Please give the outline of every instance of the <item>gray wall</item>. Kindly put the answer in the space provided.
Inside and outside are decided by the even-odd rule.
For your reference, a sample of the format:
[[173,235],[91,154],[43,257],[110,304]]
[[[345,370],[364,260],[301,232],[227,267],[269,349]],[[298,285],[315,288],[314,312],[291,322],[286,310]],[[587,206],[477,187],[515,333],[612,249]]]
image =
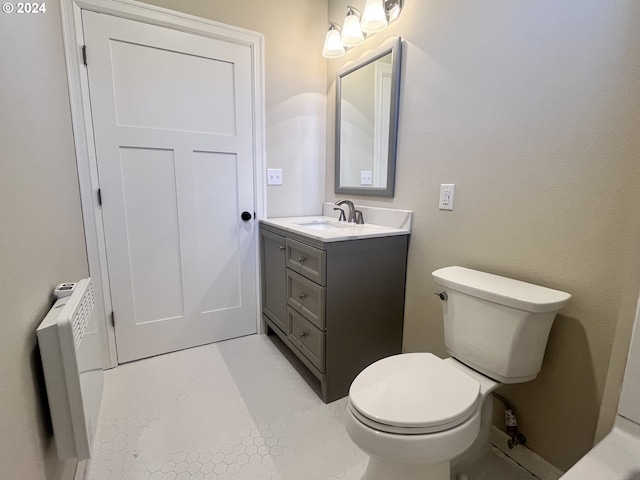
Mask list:
[[[402,72],[396,197],[389,200],[352,197],[362,204],[415,210],[415,223],[409,252],[404,345],[406,351],[430,351],[445,357],[441,308],[430,273],[445,265],[463,265],[568,291],[574,296],[553,326],[541,375],[531,383],[501,388],[500,392],[514,403],[522,431],[527,435],[529,447],[561,469],[566,469],[592,446],[605,386],[617,321],[626,326],[638,293],[638,282],[629,252],[636,248],[633,238],[640,211],[640,47],[640,3],[635,0],[545,0],[533,2],[525,0],[408,0],[399,20],[342,58],[328,62],[328,151],[326,193],[327,201],[335,200],[332,163],[335,73],[342,65],[379,45],[386,37],[401,36],[405,39]],[[437,209],[440,183],[456,183],[455,211],[446,213]],[[329,0],[329,20],[343,23],[347,3],[363,9],[365,0]],[[616,381],[612,378],[607,397],[608,406],[616,402]],[[624,336],[617,341],[623,351],[619,364],[624,360]]]
[[0,14],[0,219],[0,323],[3,329],[0,338],[0,477],[8,479],[53,480],[74,478],[75,461],[59,462],[53,440],[36,341],[35,329],[52,304],[51,291],[59,282],[76,280],[88,276],[67,90],[58,2],[46,2],[47,13],[37,15]]

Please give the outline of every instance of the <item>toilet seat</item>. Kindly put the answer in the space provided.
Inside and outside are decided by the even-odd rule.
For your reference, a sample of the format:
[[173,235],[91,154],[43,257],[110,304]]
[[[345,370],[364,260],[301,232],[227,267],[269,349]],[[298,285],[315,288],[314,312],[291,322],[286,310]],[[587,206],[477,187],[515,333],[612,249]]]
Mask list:
[[354,416],[364,424],[383,432],[408,435],[415,435],[439,432],[453,428],[468,420],[479,407],[481,400],[481,387],[478,381],[452,365],[429,353],[412,353],[392,356],[378,361],[363,370],[352,383],[349,394],[349,407]]

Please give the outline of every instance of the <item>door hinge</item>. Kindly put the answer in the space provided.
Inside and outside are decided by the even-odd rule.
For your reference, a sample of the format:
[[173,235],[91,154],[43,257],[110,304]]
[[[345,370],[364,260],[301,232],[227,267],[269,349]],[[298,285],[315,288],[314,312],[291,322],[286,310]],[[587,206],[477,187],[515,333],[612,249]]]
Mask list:
[[111,314],[110,321],[111,319],[111,324],[114,328],[115,326],[115,315],[113,311]]
[[83,45],[82,48],[82,57],[84,65],[87,66],[87,49],[86,45]]
[[100,187],[97,191],[97,195],[98,205],[101,206],[102,206],[102,196]]

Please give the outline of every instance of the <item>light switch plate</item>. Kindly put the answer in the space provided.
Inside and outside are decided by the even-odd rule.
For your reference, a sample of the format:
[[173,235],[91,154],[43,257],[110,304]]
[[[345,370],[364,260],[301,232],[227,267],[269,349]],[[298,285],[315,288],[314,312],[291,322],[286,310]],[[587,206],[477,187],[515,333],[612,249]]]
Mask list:
[[372,171],[361,171],[361,185],[372,185]]
[[282,169],[267,169],[267,185],[283,185],[283,173]]

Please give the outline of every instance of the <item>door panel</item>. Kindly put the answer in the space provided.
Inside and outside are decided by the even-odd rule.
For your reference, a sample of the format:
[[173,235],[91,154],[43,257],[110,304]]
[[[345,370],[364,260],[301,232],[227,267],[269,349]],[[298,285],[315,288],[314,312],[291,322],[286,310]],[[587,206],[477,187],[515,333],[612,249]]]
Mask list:
[[89,60],[88,72],[99,178],[103,196],[103,216],[119,363],[256,332],[256,270],[254,221],[242,222],[241,211],[254,211],[254,175],[251,52],[248,47],[108,15],[83,11],[83,25]]
[[[234,95],[210,95],[212,91],[234,92],[234,64],[227,61],[187,54],[183,52],[167,51],[153,46],[128,43],[114,40],[110,45],[116,106],[116,112],[118,125],[231,135],[236,133]],[[198,73],[193,75],[185,75],[186,72]]]
[[[237,186],[238,182],[237,159],[236,155],[206,152],[194,152],[194,174],[196,202],[199,278],[203,289],[202,302],[199,308],[201,314],[222,310],[226,308],[237,308],[241,305],[240,286],[237,282],[230,282],[229,279],[241,279],[241,264],[237,245],[238,215],[239,210]],[[214,251],[207,246],[216,244],[218,248]],[[225,208],[217,208],[222,204]]]
[[[181,288],[174,287],[182,284],[182,272],[176,191],[175,164],[173,152],[168,150],[132,148],[120,148],[120,154],[123,188],[123,201],[129,257],[130,272],[134,302],[134,318],[136,324],[181,317],[185,315]],[[157,279],[166,279],[159,283]]]

